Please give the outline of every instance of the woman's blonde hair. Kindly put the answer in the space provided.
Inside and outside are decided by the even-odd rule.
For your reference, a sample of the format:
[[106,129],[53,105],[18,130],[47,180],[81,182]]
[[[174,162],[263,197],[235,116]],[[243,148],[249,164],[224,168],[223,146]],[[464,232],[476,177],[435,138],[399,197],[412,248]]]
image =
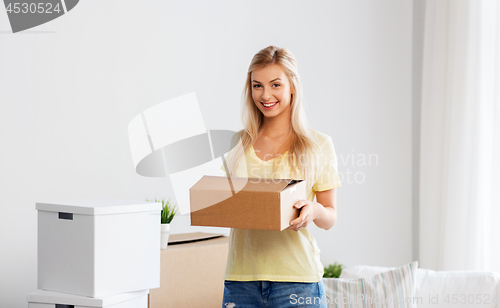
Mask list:
[[[241,145],[234,148],[234,155],[228,156],[228,165],[229,173],[234,176],[234,171],[239,161],[244,154],[256,141],[259,135],[259,130],[263,122],[264,117],[262,113],[255,104],[252,95],[252,86],[251,75],[253,71],[273,64],[278,65],[284,72],[288,78],[291,88],[291,110],[290,114],[291,120],[291,128],[288,138],[288,142],[284,142],[285,147],[282,147],[280,152],[288,151],[289,155],[281,155],[273,160],[273,166],[283,163],[283,157],[287,158],[296,179],[303,175],[309,189],[316,180],[318,164],[313,161],[318,161],[319,147],[311,131],[308,127],[302,103],[302,87],[298,72],[296,59],[290,51],[286,48],[280,48],[273,46],[268,46],[255,54],[248,69],[246,82],[242,97],[243,102],[242,119],[244,129],[238,132],[241,141]],[[287,144],[291,146],[286,147]]]

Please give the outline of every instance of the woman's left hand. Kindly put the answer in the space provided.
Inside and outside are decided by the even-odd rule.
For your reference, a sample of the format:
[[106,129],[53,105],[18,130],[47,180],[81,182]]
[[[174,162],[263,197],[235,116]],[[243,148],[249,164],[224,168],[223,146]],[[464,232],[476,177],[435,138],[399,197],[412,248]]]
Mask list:
[[294,206],[294,208],[300,209],[300,213],[299,217],[291,221],[290,222],[290,226],[285,229],[290,229],[295,231],[299,231],[304,228],[317,217],[318,213],[319,213],[318,206],[322,206],[319,203],[307,200],[299,200]]

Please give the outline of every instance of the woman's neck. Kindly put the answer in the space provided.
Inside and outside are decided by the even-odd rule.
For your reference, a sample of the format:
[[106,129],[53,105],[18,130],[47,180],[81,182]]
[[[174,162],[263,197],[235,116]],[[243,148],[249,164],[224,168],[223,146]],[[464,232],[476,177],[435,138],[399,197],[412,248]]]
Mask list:
[[264,120],[260,130],[260,134],[266,137],[273,139],[280,139],[289,134],[291,127],[291,122],[289,117],[277,116],[278,117],[268,118],[264,117]]

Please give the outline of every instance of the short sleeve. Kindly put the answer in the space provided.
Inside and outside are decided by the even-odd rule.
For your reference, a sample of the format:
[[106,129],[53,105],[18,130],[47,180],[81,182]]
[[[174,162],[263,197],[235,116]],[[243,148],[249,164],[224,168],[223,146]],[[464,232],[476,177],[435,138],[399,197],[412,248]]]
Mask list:
[[320,147],[318,174],[317,180],[313,186],[314,191],[323,191],[335,188],[341,186],[341,184],[337,170],[338,165],[335,151],[333,143],[329,135]]

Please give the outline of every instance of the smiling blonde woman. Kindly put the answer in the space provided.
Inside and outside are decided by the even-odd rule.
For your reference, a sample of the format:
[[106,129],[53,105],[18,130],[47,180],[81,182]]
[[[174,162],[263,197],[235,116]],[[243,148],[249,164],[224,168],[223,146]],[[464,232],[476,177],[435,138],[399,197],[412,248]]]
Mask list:
[[[234,149],[227,159],[228,173],[237,177],[303,179],[307,183],[307,199],[301,200],[294,205],[300,212],[300,216],[290,222],[290,226],[282,231],[231,228],[229,250],[225,274],[223,302],[223,307],[300,307],[304,304],[308,307],[326,307],[326,301],[322,279],[323,269],[320,259],[320,252],[315,239],[307,230],[307,225],[313,222],[320,228],[328,230],[335,224],[337,218],[336,209],[336,187],[341,186],[337,171],[337,160],[332,140],[329,136],[308,128],[302,104],[302,88],[295,58],[288,49],[270,46],[261,50],[253,57],[248,71],[244,94],[244,104],[242,117],[244,130],[240,131],[241,146]],[[246,164],[239,164],[243,158]]]

